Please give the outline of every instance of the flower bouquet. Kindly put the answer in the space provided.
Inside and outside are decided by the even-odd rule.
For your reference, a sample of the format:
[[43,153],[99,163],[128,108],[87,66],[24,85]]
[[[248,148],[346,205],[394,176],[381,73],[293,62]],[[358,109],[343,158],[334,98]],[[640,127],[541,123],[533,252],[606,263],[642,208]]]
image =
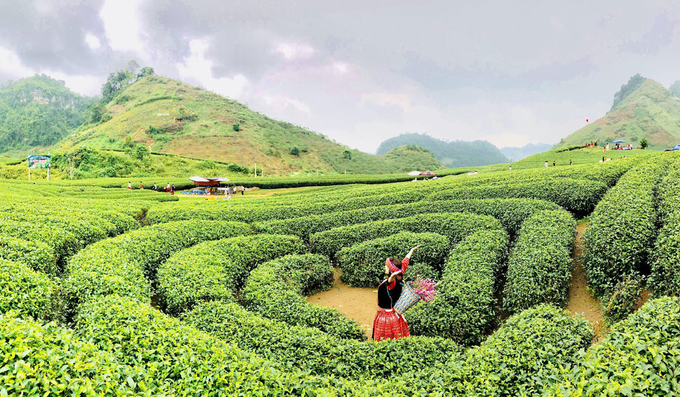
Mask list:
[[394,311],[401,315],[418,301],[422,299],[427,302],[432,301],[438,292],[435,288],[437,284],[431,279],[424,279],[418,274],[413,282],[405,284],[400,297],[394,306]]

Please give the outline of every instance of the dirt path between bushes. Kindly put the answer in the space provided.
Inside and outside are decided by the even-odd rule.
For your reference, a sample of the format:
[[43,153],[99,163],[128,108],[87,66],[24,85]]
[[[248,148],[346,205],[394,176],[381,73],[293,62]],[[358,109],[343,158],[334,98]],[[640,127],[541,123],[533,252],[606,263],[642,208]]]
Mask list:
[[574,315],[582,314],[585,319],[591,323],[594,329],[596,341],[600,341],[608,331],[604,321],[604,316],[599,302],[587,289],[587,279],[585,270],[583,266],[582,249],[583,251],[583,233],[587,227],[587,222],[577,224],[577,235],[575,239],[572,257],[574,264],[566,309]]
[[315,305],[328,307],[337,309],[342,313],[360,323],[366,334],[370,339],[372,332],[373,320],[377,311],[377,288],[359,288],[351,287],[340,280],[341,270],[337,267],[334,271],[334,283],[330,290],[315,294],[307,298],[307,302]]

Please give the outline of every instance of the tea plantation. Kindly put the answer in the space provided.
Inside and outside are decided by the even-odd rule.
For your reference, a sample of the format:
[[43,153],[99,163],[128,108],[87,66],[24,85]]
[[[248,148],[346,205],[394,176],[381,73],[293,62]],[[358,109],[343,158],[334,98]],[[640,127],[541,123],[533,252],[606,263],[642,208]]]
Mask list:
[[[163,193],[64,182],[57,185],[0,180],[0,395],[221,396],[236,395],[389,396],[680,396],[680,184],[680,157],[673,153],[656,153],[597,164],[458,175],[427,181],[337,185],[259,197],[237,197],[231,200],[181,200]],[[404,256],[410,247],[418,245],[406,278],[423,275],[437,279],[439,294],[432,302],[420,302],[405,314],[412,336],[406,339],[369,342],[360,324],[337,310],[307,303],[306,297],[331,288],[336,267],[350,286],[374,288],[380,281],[386,256]],[[576,221],[586,220],[583,264],[591,291],[600,302],[610,329],[597,341],[591,323],[565,310],[571,285]]]

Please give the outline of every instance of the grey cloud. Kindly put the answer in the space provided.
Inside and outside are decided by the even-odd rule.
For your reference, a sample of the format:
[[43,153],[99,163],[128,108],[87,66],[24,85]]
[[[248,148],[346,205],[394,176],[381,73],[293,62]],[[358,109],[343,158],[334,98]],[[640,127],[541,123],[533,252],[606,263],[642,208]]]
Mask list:
[[76,74],[105,69],[108,59],[93,53],[83,39],[88,31],[103,39],[103,30],[98,13],[104,0],[81,1],[77,0],[68,0],[56,2],[43,2],[44,6],[50,8],[41,12],[35,7],[40,2],[21,0],[5,0],[0,3],[0,44],[15,51],[27,67],[54,70],[70,74]]

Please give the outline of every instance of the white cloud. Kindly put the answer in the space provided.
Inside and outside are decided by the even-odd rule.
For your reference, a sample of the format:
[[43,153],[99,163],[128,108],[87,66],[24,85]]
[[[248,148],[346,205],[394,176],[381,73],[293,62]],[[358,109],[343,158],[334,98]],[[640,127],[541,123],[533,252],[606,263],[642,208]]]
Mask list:
[[99,49],[101,47],[101,43],[98,37],[90,33],[87,33],[85,37],[85,41],[87,45],[88,45],[90,49],[95,50]]
[[113,51],[132,52],[144,59],[148,59],[148,54],[144,49],[142,33],[142,25],[139,10],[140,0],[106,0],[100,12],[100,16],[103,22],[105,33],[109,46]]
[[312,47],[306,44],[294,43],[280,43],[276,46],[275,51],[283,55],[284,58],[288,60],[305,59],[309,59],[314,55],[315,51]]
[[410,98],[408,94],[400,93],[378,92],[372,92],[361,95],[361,104],[369,103],[380,106],[395,105],[401,108],[405,111],[409,111],[411,106],[410,103]]
[[337,62],[333,63],[333,71],[337,74],[342,75],[346,74],[349,70],[349,67],[347,63],[341,62]]
[[44,74],[55,79],[64,81],[66,86],[73,91],[82,95],[92,96],[100,94],[100,87],[103,82],[101,77],[89,75],[69,75],[59,72],[44,69],[38,70],[23,65],[16,53],[4,47],[0,47],[0,73],[16,79],[26,78],[39,74]]
[[192,79],[208,89],[225,96],[236,98],[240,97],[249,83],[245,76],[241,75],[236,75],[231,78],[215,78],[212,71],[213,61],[206,59],[205,54],[209,47],[209,43],[207,39],[195,39],[190,41],[190,47],[191,55],[185,58],[183,63],[177,63],[176,67],[181,79]]
[[311,114],[311,110],[310,106],[305,103],[301,101],[287,96],[271,95],[263,95],[262,98],[267,105],[277,110],[282,110],[290,106],[294,108],[303,113]]
[[29,68],[23,65],[21,61],[16,53],[4,47],[0,47],[0,73],[10,76],[13,78],[18,78],[31,76],[34,72]]

